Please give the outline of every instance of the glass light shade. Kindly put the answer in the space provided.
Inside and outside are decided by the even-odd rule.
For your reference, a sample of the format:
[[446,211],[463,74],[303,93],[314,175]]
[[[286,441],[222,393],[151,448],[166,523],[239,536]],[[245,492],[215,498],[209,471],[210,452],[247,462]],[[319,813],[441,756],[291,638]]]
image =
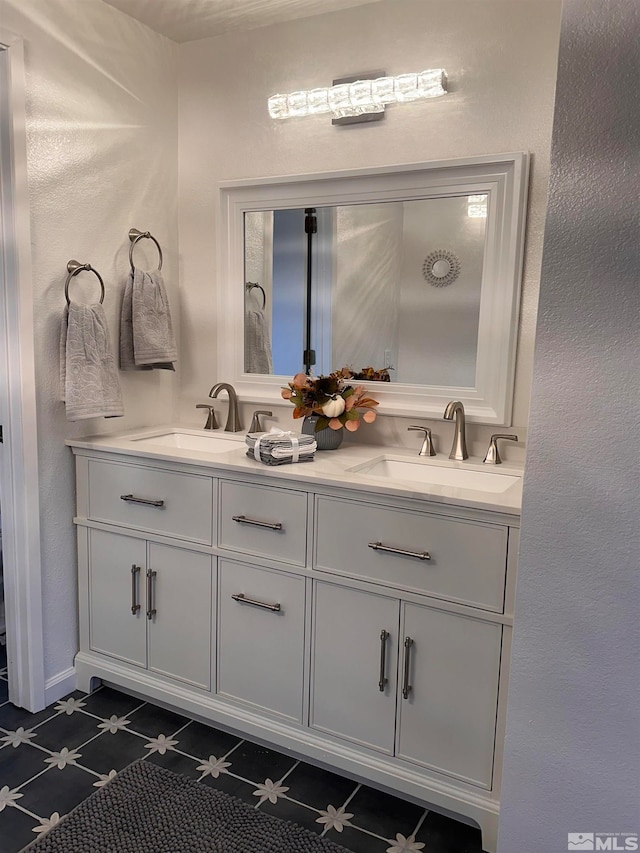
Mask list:
[[298,116],[304,116],[309,114],[306,91],[297,91],[289,94],[287,97],[289,116],[293,117]]
[[381,77],[372,81],[372,98],[374,102],[381,105],[393,103],[396,101],[394,89],[394,77]]
[[350,84],[346,84],[333,85],[328,91],[328,100],[331,111],[338,117],[351,114],[352,105],[350,95]]
[[288,118],[288,113],[287,94],[275,94],[268,99],[268,108],[271,118],[276,119]]
[[442,69],[432,69],[420,72],[417,76],[417,90],[421,98],[438,97],[447,93],[447,77],[446,72]]
[[328,90],[326,87],[310,90],[307,94],[308,114],[318,114],[327,113],[331,111],[328,100]]
[[418,75],[414,73],[396,76],[394,83],[394,92],[397,102],[403,102],[415,100],[421,97],[418,90]]

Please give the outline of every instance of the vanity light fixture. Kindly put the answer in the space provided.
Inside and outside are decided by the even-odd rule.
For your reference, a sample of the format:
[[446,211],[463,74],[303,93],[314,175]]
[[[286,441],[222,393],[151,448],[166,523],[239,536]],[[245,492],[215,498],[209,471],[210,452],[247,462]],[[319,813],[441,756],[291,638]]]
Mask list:
[[286,94],[275,94],[268,99],[268,107],[270,116],[275,119],[330,113],[334,119],[338,119],[374,113],[383,113],[387,104],[407,103],[422,99],[437,97],[447,94],[447,76],[444,69],[429,69],[416,73],[408,73],[396,76],[383,76],[372,79],[359,79],[325,88],[298,91]]

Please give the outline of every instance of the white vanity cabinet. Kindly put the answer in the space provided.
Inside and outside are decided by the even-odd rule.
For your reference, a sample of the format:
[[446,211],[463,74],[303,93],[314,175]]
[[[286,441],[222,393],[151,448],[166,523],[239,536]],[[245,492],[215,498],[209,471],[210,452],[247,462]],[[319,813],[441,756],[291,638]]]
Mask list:
[[350,480],[348,488],[314,474],[312,465],[289,466],[282,474],[232,454],[230,464],[122,454],[75,442],[79,568],[80,650],[75,660],[79,689],[89,691],[96,678],[272,745],[422,803],[466,816],[481,825],[485,850],[495,851],[518,527],[517,514],[431,500],[400,490],[380,494],[371,486]]

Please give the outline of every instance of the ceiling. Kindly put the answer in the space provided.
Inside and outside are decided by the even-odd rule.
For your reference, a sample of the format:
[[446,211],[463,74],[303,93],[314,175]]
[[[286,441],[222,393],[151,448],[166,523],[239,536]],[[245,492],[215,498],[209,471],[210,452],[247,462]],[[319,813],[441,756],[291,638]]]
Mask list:
[[186,42],[218,35],[234,30],[249,30],[298,18],[304,18],[380,1],[376,0],[103,0],[108,4],[122,11],[156,31],[177,42]]

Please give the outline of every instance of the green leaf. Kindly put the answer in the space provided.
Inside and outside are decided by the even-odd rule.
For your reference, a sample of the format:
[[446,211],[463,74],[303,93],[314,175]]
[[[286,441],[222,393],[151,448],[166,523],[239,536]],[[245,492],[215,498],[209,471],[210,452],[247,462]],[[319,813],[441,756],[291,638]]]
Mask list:
[[314,432],[318,432],[323,429],[328,428],[329,421],[330,419],[324,416],[319,416],[316,424]]

